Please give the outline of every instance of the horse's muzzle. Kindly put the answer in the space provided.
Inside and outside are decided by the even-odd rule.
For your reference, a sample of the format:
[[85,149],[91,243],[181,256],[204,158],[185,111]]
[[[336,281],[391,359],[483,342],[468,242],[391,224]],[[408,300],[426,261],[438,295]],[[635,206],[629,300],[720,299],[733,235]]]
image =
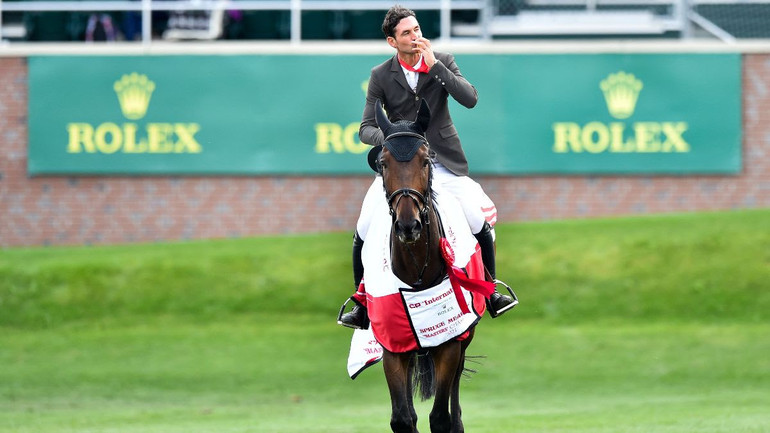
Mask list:
[[403,222],[397,219],[394,224],[394,232],[402,243],[413,243],[419,240],[422,229],[422,223],[417,219],[412,219],[407,222]]

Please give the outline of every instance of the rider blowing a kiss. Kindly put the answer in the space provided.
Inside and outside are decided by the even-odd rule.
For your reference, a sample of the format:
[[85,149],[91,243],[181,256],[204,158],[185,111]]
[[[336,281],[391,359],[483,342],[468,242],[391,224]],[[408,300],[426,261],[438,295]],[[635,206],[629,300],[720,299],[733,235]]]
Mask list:
[[[483,262],[493,281],[496,275],[495,260],[495,234],[493,226],[496,221],[496,207],[479,184],[469,177],[468,163],[457,132],[449,113],[448,102],[449,96],[466,108],[473,108],[478,100],[478,92],[462,75],[452,54],[433,51],[430,40],[424,38],[414,12],[396,4],[386,14],[382,27],[387,43],[396,50],[396,55],[372,69],[359,134],[361,142],[374,146],[382,146],[385,137],[375,121],[375,101],[381,101],[390,121],[415,119],[424,98],[431,111],[431,121],[425,133],[434,157],[433,180],[459,200],[469,225],[480,246]],[[376,202],[385,200],[381,175],[377,176],[364,198],[353,241],[353,265],[354,283],[357,290],[351,298],[356,304],[351,311],[341,316],[339,323],[352,328],[365,328],[368,322],[367,318],[365,286],[361,283],[364,273],[361,253]],[[492,317],[496,317],[516,305],[512,297],[494,291],[487,303]]]

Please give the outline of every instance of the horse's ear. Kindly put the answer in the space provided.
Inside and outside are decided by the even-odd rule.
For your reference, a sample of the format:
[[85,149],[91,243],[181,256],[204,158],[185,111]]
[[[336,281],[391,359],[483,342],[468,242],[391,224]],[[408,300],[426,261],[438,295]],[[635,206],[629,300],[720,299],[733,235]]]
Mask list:
[[416,124],[421,128],[423,132],[427,131],[431,116],[430,109],[424,97],[421,101],[421,105],[419,110],[417,114]]
[[389,135],[385,132],[392,126],[392,124],[387,117],[381,102],[378,98],[375,102],[375,117],[378,127],[382,130],[385,135]]

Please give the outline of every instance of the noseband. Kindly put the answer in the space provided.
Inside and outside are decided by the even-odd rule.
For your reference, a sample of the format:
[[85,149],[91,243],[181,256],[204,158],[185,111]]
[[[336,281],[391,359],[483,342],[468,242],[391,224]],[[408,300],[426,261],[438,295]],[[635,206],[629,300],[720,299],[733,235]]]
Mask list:
[[[427,217],[429,210],[428,202],[425,196],[429,193],[424,194],[412,188],[402,188],[395,191],[388,196],[387,199],[391,216],[395,219],[395,210],[398,206],[402,198],[408,197],[414,201],[419,210],[420,219],[428,221]],[[430,184],[428,187],[428,191],[430,191]]]

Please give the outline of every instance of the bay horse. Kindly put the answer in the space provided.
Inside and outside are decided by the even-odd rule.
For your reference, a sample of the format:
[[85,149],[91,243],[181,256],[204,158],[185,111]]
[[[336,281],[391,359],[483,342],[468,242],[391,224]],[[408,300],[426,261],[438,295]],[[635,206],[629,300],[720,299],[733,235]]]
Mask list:
[[[392,273],[416,290],[433,287],[447,278],[447,265],[442,256],[440,218],[432,198],[432,155],[424,134],[430,119],[430,111],[424,99],[415,122],[401,120],[391,123],[377,100],[375,114],[378,125],[385,135],[385,145],[370,156],[370,163],[382,176],[385,193],[392,219],[390,242]],[[383,348],[383,367],[389,389],[392,406],[390,425],[394,433],[417,433],[417,416],[413,403],[415,384],[419,388],[422,399],[435,398],[429,417],[431,433],[464,433],[459,396],[460,380],[465,369],[466,351],[474,336],[474,328],[470,327],[462,341],[454,338],[437,346],[404,353],[391,352]]]

